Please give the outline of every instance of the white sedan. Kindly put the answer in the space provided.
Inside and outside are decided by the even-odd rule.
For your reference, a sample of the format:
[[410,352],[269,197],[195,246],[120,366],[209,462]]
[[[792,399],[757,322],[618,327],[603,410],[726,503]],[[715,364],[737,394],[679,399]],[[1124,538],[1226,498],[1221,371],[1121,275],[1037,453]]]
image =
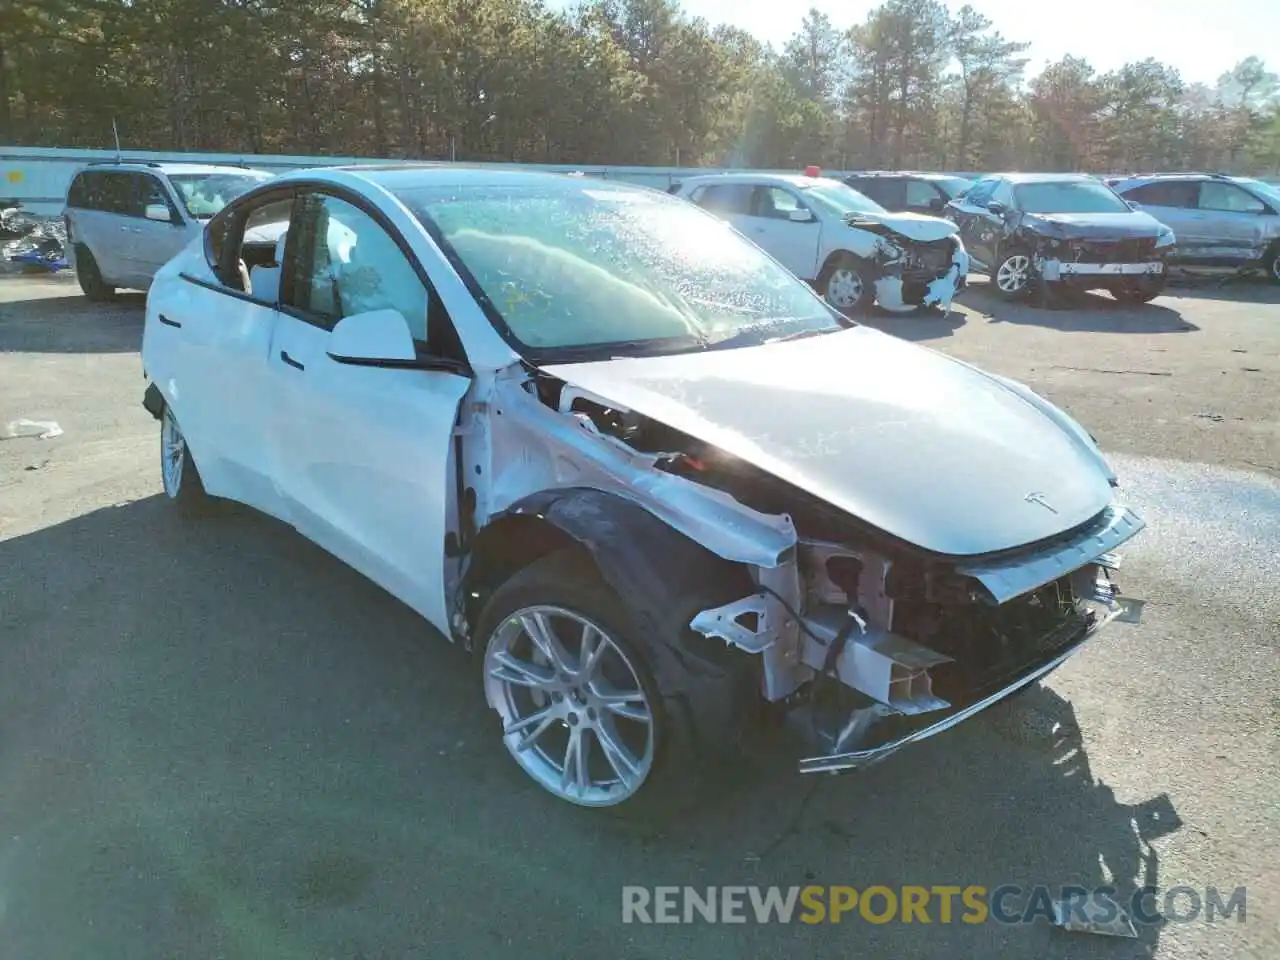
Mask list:
[[1107,622],[1138,610],[1110,581],[1114,549],[1143,527],[1113,496],[1116,480],[1086,430],[1026,388],[847,320],[789,272],[715,217],[661,192],[582,178],[406,165],[294,171],[238,198],[212,220],[203,237],[162,268],[148,294],[143,349],[147,407],[159,421],[163,491],[181,508],[205,509],[215,497],[242,502],[285,521],[411,606],[447,638],[477,652],[478,678],[510,755],[542,787],[575,805],[638,808],[679,796],[711,759],[735,755],[761,705],[801,717],[800,771],[853,770],[956,723],[1048,674]]
[[955,223],[940,217],[907,212],[893,214],[842,181],[818,176],[769,174],[721,174],[685,178],[672,192],[723,218],[803,280],[813,285],[831,305],[847,314],[864,312],[875,303],[885,310],[904,311],[936,306],[948,313],[955,294],[966,282],[970,260]]

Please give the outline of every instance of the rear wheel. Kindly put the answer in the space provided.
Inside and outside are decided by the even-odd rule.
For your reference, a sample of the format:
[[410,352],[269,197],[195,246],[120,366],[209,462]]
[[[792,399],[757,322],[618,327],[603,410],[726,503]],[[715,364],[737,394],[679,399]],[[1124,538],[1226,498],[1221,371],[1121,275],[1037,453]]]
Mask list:
[[1114,298],[1121,303],[1130,304],[1148,303],[1163,293],[1166,279],[1162,276],[1146,276],[1123,282],[1111,288],[1111,292]]
[[117,288],[106,283],[103,278],[99,267],[91,252],[84,245],[77,245],[76,250],[76,273],[78,282],[86,298],[93,301],[103,301],[113,298]]
[[161,416],[161,436],[160,449],[162,484],[166,496],[184,509],[199,510],[207,508],[211,499],[206,492],[179,425],[170,407],[166,404]]

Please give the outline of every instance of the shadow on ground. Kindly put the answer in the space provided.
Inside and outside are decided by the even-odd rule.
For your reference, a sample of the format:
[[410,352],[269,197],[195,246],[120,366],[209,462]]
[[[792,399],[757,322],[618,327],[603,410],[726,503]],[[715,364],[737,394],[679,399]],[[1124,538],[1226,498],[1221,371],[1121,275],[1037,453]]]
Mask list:
[[953,956],[1067,958],[1147,956],[1159,937],[1159,926],[1142,927],[1140,942],[1064,933],[1046,926],[948,923],[875,925],[849,915],[840,925],[622,925],[623,885],[903,885],[1100,884],[1109,873],[1124,898],[1135,886],[1160,882],[1151,839],[1179,825],[1166,799],[1131,808],[1091,775],[1069,705],[1048,691],[1029,695],[1030,706],[978,718],[858,776],[802,779],[772,750],[683,822],[628,827],[609,814],[560,805],[519,773],[500,745],[496,720],[483,704],[476,664],[379,589],[276,522],[234,508],[206,520],[184,520],[162,497],[98,511],[0,544],[4,618],[0,623],[0,790],[5,798],[0,850],[0,894],[7,946],[14,956],[243,957],[691,957],[796,956],[847,959],[853,942],[859,955],[904,958]]
[[140,348],[144,320],[145,294],[129,292],[119,294],[110,302],[98,303],[87,300],[73,282],[68,285],[61,277],[44,281],[57,284],[58,294],[31,299],[0,302],[0,352],[65,353],[118,353],[137,352]]
[[1052,308],[1030,303],[1006,301],[988,290],[989,283],[973,283],[958,296],[958,302],[993,322],[1035,325],[1068,332],[1098,332],[1138,334],[1194,332],[1200,328],[1183,318],[1180,312],[1158,301],[1147,304],[1132,306],[1122,305],[1105,293],[1090,291],[1058,296]]

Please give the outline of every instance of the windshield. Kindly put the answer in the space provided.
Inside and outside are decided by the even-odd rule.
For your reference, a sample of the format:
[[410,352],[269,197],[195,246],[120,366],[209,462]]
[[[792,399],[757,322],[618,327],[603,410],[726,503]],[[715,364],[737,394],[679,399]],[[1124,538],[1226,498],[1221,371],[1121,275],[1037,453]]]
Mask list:
[[886,209],[846,184],[833,181],[816,186],[802,187],[803,196],[815,206],[829,213],[842,218],[851,213],[886,213]]
[[522,347],[546,356],[572,357],[653,354],[720,346],[737,346],[837,330],[849,325],[798,279],[722,222],[693,205],[664,194],[576,182],[545,184],[403,189],[396,194],[444,248],[490,315],[507,328]]
[[1269,183],[1251,178],[1239,178],[1237,182],[1243,185],[1247,185],[1254,193],[1276,207],[1280,207],[1280,187]]
[[174,184],[190,216],[200,219],[208,219],[216,214],[233,199],[257,185],[271,178],[271,174],[258,171],[246,171],[238,173],[171,174],[169,178]]
[[1130,207],[1108,187],[1100,182],[1076,181],[1038,182],[1018,184],[1013,188],[1017,206],[1022,212],[1048,214],[1058,213],[1077,214],[1102,213],[1125,213],[1132,212]]

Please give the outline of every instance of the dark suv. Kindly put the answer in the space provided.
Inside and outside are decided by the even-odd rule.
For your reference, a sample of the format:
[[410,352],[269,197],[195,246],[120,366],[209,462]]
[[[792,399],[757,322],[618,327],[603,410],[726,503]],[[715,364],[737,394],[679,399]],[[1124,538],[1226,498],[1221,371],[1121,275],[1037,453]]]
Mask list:
[[1176,244],[1174,232],[1148,214],[1135,209],[1101,180],[1081,174],[1007,174],[980,178],[961,198],[947,204],[946,215],[957,223],[975,271],[990,276],[996,292],[1007,298],[1019,298],[1035,290],[1045,294],[1067,287],[1078,289],[1106,288],[1120,302],[1149,302],[1164,289],[1167,256]]
[[967,178],[938,173],[870,171],[849,175],[843,181],[890,212],[913,212],[931,215],[940,215],[947,203],[963,194],[975,182]]

